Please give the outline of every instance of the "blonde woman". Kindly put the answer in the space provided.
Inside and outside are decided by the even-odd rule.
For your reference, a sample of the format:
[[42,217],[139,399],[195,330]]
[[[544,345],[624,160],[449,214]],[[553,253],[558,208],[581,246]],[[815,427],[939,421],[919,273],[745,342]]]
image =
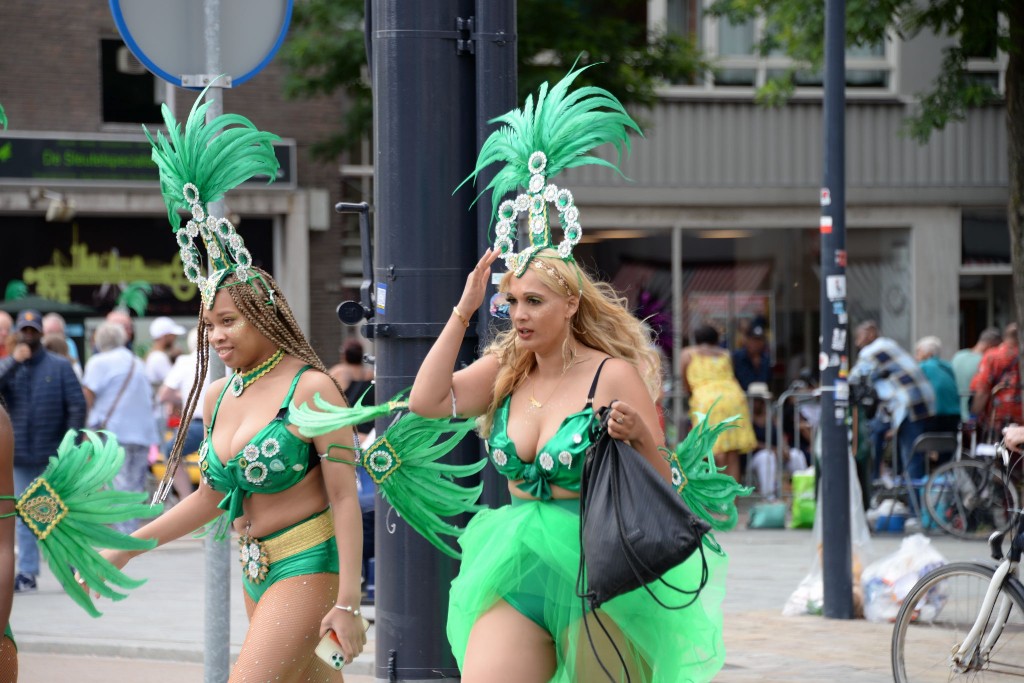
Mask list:
[[[477,416],[492,464],[507,478],[512,505],[477,514],[460,540],[464,559],[450,595],[448,636],[466,683],[493,681],[598,681],[604,676],[585,635],[581,602],[574,592],[579,559],[579,485],[585,451],[595,437],[597,408],[610,405],[609,434],[629,442],[668,481],[670,468],[658,450],[664,443],[654,402],[659,386],[659,362],[639,321],[632,317],[608,284],[596,282],[551,249],[538,250],[521,276],[508,272],[498,288],[507,296],[512,327],[493,341],[478,361],[457,372],[452,372],[466,327],[466,315],[480,307],[497,252],[487,251],[470,275],[461,298],[418,372],[410,397],[410,409],[426,417]],[[632,681],[709,680],[722,664],[721,617],[717,606],[722,594],[722,556],[708,557],[713,578],[696,604],[676,612],[659,608],[642,589],[619,597],[601,607],[603,621],[611,624],[611,642],[592,624],[595,651],[617,679],[628,671]],[[701,559],[696,556],[668,574],[674,585],[697,586]],[[624,670],[615,654],[615,648],[625,657]]]

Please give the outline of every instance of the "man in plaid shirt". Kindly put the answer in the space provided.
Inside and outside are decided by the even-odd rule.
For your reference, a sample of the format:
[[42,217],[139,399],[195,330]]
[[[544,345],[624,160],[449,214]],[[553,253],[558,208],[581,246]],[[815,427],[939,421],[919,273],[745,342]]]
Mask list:
[[922,479],[925,473],[923,453],[912,454],[912,446],[917,437],[926,431],[927,419],[935,414],[936,404],[933,388],[913,357],[890,338],[881,337],[877,322],[870,320],[862,323],[856,328],[854,341],[860,351],[855,365],[850,374],[851,384],[864,380],[871,382],[879,396],[887,405],[893,424],[897,429],[897,461],[894,466],[898,473],[906,462],[908,476],[912,479]]

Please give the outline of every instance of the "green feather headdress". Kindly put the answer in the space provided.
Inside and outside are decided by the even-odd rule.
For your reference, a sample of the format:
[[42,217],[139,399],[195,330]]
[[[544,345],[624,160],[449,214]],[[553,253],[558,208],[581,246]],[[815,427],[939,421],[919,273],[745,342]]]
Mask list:
[[[608,167],[621,174],[618,165],[588,153],[607,142],[614,145],[621,161],[623,149],[630,150],[629,128],[642,135],[641,130],[614,95],[602,88],[589,86],[569,92],[570,85],[589,66],[572,70],[549,90],[547,82],[540,86],[535,106],[532,95],[527,97],[524,109],[516,109],[490,121],[504,125],[488,137],[481,148],[475,169],[462,183],[474,181],[483,169],[496,161],[504,164],[486,188],[491,190],[497,218],[495,248],[502,254],[509,269],[521,276],[536,253],[547,247],[554,247],[548,217],[548,203],[555,204],[564,238],[557,246],[558,256],[567,261],[572,259],[572,250],[582,237],[579,214],[570,190],[558,187],[549,181],[564,169],[593,164]],[[518,253],[513,252],[517,235],[516,220],[523,212],[528,214],[530,246]],[[526,187],[528,191],[499,204],[500,197],[519,188]]]
[[[152,157],[159,169],[161,189],[178,245],[186,277],[198,287],[206,308],[211,308],[217,290],[232,271],[241,282],[258,278],[251,270],[252,258],[232,223],[227,219],[209,215],[206,205],[222,198],[226,192],[254,176],[267,175],[270,183],[275,179],[279,164],[275,156],[272,143],[280,138],[272,133],[259,131],[247,118],[234,114],[223,114],[206,124],[206,112],[212,102],[201,103],[207,90],[203,90],[193,105],[182,132],[168,107],[162,105],[162,113],[167,129],[167,137],[158,131],[155,138],[143,127],[153,148]],[[203,276],[201,253],[194,242],[200,236],[207,256],[208,274]],[[183,228],[177,213],[179,209],[190,212],[191,218]]]

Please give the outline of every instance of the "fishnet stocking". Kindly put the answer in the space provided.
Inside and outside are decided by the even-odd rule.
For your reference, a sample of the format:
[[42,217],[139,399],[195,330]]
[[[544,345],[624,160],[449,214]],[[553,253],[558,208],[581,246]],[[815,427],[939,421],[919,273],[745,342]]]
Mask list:
[[335,603],[337,592],[337,574],[320,573],[283,579],[270,587],[256,604],[245,593],[245,603],[250,625],[239,656],[232,670],[229,683],[266,683],[270,682],[297,683],[342,683],[342,673],[331,668],[313,653],[318,643],[320,622]]
[[17,650],[14,643],[8,637],[3,637],[0,641],[0,683],[16,683],[18,679],[18,661]]
[[[576,651],[574,657],[575,679],[581,681],[608,681],[601,664],[618,681],[631,681],[631,683],[645,683],[651,680],[651,672],[649,666],[631,645],[616,623],[604,611],[598,610],[597,615],[608,632],[608,636],[592,614],[586,615],[586,625],[582,620],[574,626],[576,633],[575,645]],[[628,675],[623,670],[623,663],[620,659],[620,655],[626,664]],[[590,637],[588,640],[587,627],[589,627]],[[613,640],[609,640],[609,634]]]

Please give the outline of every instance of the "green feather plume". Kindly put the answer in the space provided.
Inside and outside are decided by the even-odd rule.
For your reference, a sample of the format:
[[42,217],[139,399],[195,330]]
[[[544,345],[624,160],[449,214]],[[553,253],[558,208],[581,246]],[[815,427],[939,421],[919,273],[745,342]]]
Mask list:
[[543,152],[547,159],[543,174],[548,181],[564,169],[593,164],[608,167],[622,175],[618,165],[587,153],[608,142],[615,146],[620,162],[624,148],[628,152],[630,148],[628,130],[632,129],[642,136],[640,128],[613,94],[602,88],[591,86],[580,88],[570,93],[569,88],[575,79],[594,64],[578,69],[572,68],[567,75],[550,89],[546,82],[540,86],[535,106],[532,95],[528,96],[523,109],[515,109],[489,122],[504,124],[489,136],[481,148],[475,169],[459,186],[475,179],[484,168],[497,161],[504,164],[486,188],[492,190],[492,204],[496,213],[501,197],[521,186],[528,186],[531,176],[527,161],[534,152]]
[[455,559],[460,559],[460,553],[442,539],[441,535],[458,538],[464,529],[440,518],[479,511],[487,506],[476,504],[484,484],[468,487],[456,483],[453,479],[475,475],[488,464],[486,460],[466,465],[455,465],[437,462],[477,426],[474,420],[440,419],[425,418],[413,413],[405,413],[365,450],[360,463],[379,486],[382,496],[410,526],[442,552]]
[[343,427],[358,425],[406,408],[408,403],[404,400],[410,390],[406,389],[400,392],[387,402],[377,405],[363,406],[364,393],[352,407],[338,406],[323,399],[318,392],[313,397],[315,410],[304,403],[300,406],[293,401],[289,408],[289,420],[298,427],[301,434],[310,438],[322,435]]
[[[382,496],[410,526],[445,554],[457,559],[461,556],[442,536],[459,537],[464,529],[441,519],[479,510],[485,507],[476,503],[482,491],[482,484],[468,487],[455,483],[455,479],[475,475],[486,466],[486,459],[466,466],[438,462],[475,428],[475,420],[425,418],[405,411],[384,433],[358,455],[357,462],[379,486]],[[339,428],[359,424],[406,408],[407,388],[387,402],[376,406],[362,406],[362,397],[353,407],[338,407],[322,399],[318,394],[314,396],[315,409],[305,405],[290,405],[289,418],[304,436],[313,437],[329,433]]]
[[190,182],[197,187],[200,200],[204,205],[219,200],[226,192],[256,175],[267,175],[270,183],[275,179],[279,164],[275,156],[272,143],[281,139],[276,135],[258,130],[246,117],[235,114],[224,114],[206,123],[206,112],[213,101],[203,103],[205,88],[191,108],[183,133],[170,110],[165,104],[161,108],[168,136],[157,130],[156,140],[143,125],[144,132],[153,147],[152,158],[160,172],[161,189],[172,228],[177,231],[180,226],[177,209],[189,211],[189,205],[183,195],[183,187]]
[[115,306],[130,309],[138,316],[143,316],[148,305],[149,297],[152,292],[152,285],[144,281],[135,281],[122,286],[122,290],[117,299]]
[[11,301],[26,297],[29,293],[29,289],[27,284],[23,280],[13,279],[7,283],[5,290],[4,301]]
[[[123,465],[124,451],[111,434],[72,430],[67,433],[43,474],[30,485],[16,504],[16,511],[39,538],[38,544],[52,571],[70,597],[93,617],[101,616],[90,598],[89,590],[115,601],[128,597],[110,586],[128,589],[142,585],[146,581],[132,579],[104,559],[95,549],[145,550],[156,546],[156,540],[134,538],[109,528],[107,524],[158,515],[162,508],[144,504],[145,493],[111,490],[112,481]],[[87,586],[88,591],[75,579],[76,570]],[[77,443],[80,434],[85,439]]]
[[721,473],[714,463],[713,447],[718,437],[722,432],[735,426],[738,416],[728,418],[712,426],[707,415],[698,413],[698,422],[674,451],[668,451],[667,459],[671,467],[673,484],[692,512],[709,523],[714,530],[726,531],[735,527],[738,518],[735,497],[749,495],[753,489],[739,485],[733,477]]

